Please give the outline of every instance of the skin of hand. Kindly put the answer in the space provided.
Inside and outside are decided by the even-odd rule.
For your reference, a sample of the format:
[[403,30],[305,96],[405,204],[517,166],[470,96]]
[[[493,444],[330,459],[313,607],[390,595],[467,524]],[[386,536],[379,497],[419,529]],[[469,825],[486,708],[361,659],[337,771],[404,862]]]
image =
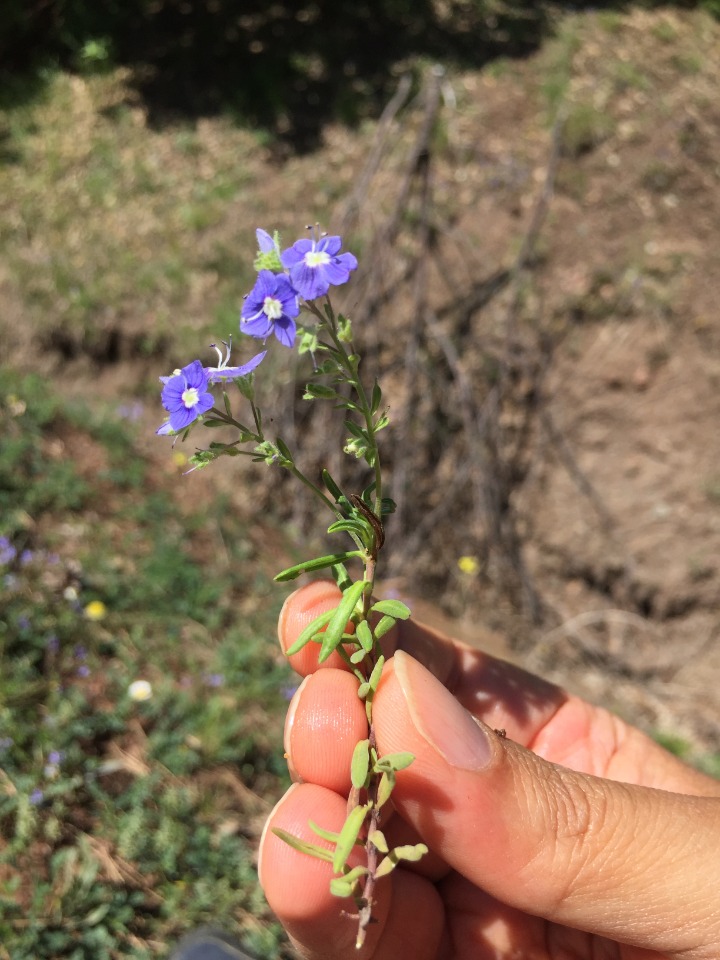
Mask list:
[[[416,761],[398,775],[390,814],[382,827],[391,846],[423,840],[431,850],[419,863],[400,866],[376,885],[375,917],[362,950],[354,950],[357,927],[352,903],[329,894],[331,865],[293,850],[270,831],[277,826],[308,841],[319,842],[307,820],[337,832],[346,818],[351,753],[357,741],[367,736],[364,706],[357,696],[357,683],[336,653],[318,668],[317,645],[309,644],[292,659],[293,668],[305,678],[291,702],[285,729],[285,747],[294,784],[273,810],[263,835],[259,859],[260,879],[269,903],[304,959],[400,960],[718,960],[720,956],[720,783],[684,765],[640,732],[599,707],[592,706],[538,678],[408,620],[390,636],[386,665],[372,710],[380,754],[411,750]],[[316,582],[299,590],[287,600],[278,624],[281,644],[286,650],[310,621],[339,601],[335,584]]]

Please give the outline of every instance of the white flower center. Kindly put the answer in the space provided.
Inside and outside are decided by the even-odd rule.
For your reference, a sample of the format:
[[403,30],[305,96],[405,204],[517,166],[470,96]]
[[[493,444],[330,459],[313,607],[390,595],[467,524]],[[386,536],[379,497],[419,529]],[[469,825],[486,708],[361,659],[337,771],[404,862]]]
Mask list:
[[324,251],[317,251],[313,250],[306,254],[304,260],[305,264],[310,267],[315,267],[329,263],[331,259],[329,254]]
[[197,405],[199,401],[199,394],[197,388],[186,388],[181,395],[182,402],[187,409],[190,409]]
[[279,320],[282,316],[282,303],[279,299],[268,296],[264,299],[263,306],[263,311],[270,320]]

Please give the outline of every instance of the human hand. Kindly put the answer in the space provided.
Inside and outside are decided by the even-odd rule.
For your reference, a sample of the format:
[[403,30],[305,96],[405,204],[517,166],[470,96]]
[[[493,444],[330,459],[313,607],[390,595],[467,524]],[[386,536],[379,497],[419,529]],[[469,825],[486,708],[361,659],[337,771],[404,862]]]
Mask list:
[[[399,625],[387,652],[389,659],[372,708],[379,752],[412,751],[417,759],[399,774],[392,798],[395,810],[383,830],[391,845],[424,841],[432,851],[417,864],[403,864],[376,886],[375,918],[362,951],[355,951],[356,924],[346,913],[351,902],[329,894],[330,865],[295,851],[270,832],[272,826],[317,843],[307,819],[337,831],[345,820],[351,754],[356,742],[367,735],[365,710],[356,693],[357,684],[336,653],[318,669],[316,645],[308,645],[290,661],[305,679],[290,705],[284,740],[295,783],[271,813],[260,850],[260,879],[269,902],[304,958],[323,960],[357,956],[358,960],[596,960],[603,958],[622,960],[717,960],[720,956],[720,783],[687,767],[644,735],[613,716],[517,668],[446,638],[410,620]],[[280,619],[280,642],[286,650],[308,622],[337,603],[338,590],[330,583],[313,583],[289,597]]]

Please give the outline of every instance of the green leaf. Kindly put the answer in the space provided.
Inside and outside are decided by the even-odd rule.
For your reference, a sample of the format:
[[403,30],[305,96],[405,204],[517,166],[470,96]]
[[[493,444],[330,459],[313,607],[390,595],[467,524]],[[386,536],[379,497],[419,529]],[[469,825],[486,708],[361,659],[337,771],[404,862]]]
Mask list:
[[228,426],[227,422],[221,419],[206,419],[202,422],[204,426],[212,429],[213,428],[224,427]]
[[276,440],[276,444],[279,451],[283,458],[290,462],[288,463],[293,463],[293,457],[289,449],[284,441],[279,437]]
[[341,642],[347,623],[354,611],[357,603],[361,597],[367,585],[365,581],[355,581],[345,592],[338,606],[335,610],[325,632],[319,656],[319,663],[324,662]]
[[402,860],[413,862],[419,861],[428,851],[428,847],[422,843],[412,845],[405,845],[394,848],[381,862],[375,872],[375,878],[378,879],[389,874],[398,864]]
[[368,536],[369,526],[361,521],[354,519],[344,519],[335,522],[329,526],[327,532],[330,534],[337,532],[346,532],[354,534],[359,537],[365,542]]
[[396,511],[396,504],[394,500],[390,498],[383,497],[381,504],[381,515],[384,516],[390,515]]
[[387,616],[383,616],[376,626],[374,631],[376,639],[380,639],[394,627],[397,621],[393,617]]
[[361,877],[369,874],[369,869],[365,866],[361,865],[357,865],[345,873],[341,879],[345,880],[352,883],[357,881]]
[[328,555],[299,563],[278,573],[273,579],[277,582],[284,582],[295,579],[303,573],[323,569],[345,561],[354,557],[358,557],[362,556],[361,552],[356,550]]
[[286,656],[291,656],[296,653],[312,640],[315,635],[321,631],[332,618],[336,609],[326,611],[310,623],[301,633],[297,639],[286,652]]
[[365,652],[371,652],[373,648],[374,642],[373,635],[367,620],[362,620],[357,624],[356,631],[357,638]]
[[367,443],[369,443],[369,438],[365,430],[349,419],[344,419],[344,424],[349,433],[355,437],[363,440]]
[[345,566],[341,563],[333,564],[332,571],[333,577],[339,589],[343,592],[351,585],[352,581]]
[[358,688],[358,696],[362,699],[368,699],[371,701],[379,683],[385,661],[385,657],[381,655],[375,665],[368,680]]
[[403,620],[408,619],[411,614],[409,607],[400,601],[390,599],[376,602],[371,608],[371,612],[375,612],[388,615],[396,619]]
[[390,771],[385,771],[381,776],[377,791],[376,806],[379,809],[388,801],[395,786],[396,781],[395,774]]
[[314,383],[308,383],[302,398],[306,400],[319,399],[334,399],[338,396],[336,390],[328,386]]
[[373,426],[376,433],[388,426],[390,421],[388,416],[386,414],[382,414],[374,423]]
[[369,770],[369,739],[358,741],[354,749],[351,764],[351,780],[353,787],[360,789],[365,786]]
[[323,469],[321,474],[323,482],[326,488],[336,501],[339,501],[343,496],[342,491],[330,474],[327,469]]
[[376,380],[373,388],[371,400],[371,413],[375,414],[379,408],[382,398],[382,392],[377,380]]
[[360,648],[350,656],[350,663],[355,664],[360,663],[367,655],[364,649]]
[[374,771],[380,773],[388,771],[396,772],[405,769],[411,765],[415,758],[413,754],[409,752],[399,752],[385,755],[379,758],[374,765]]
[[369,834],[368,839],[378,850],[380,852],[386,854],[390,851],[384,834],[378,828]]
[[334,845],[338,842],[340,835],[339,833],[326,830],[320,827],[311,820],[307,822],[313,832],[320,837],[330,842]]
[[250,401],[254,401],[254,371],[244,376],[233,380],[244,398]]
[[340,835],[332,862],[334,873],[342,872],[357,840],[368,812],[372,806],[372,801],[355,807],[349,813],[341,830]]
[[300,852],[305,853],[318,859],[328,862],[333,862],[333,853],[325,848],[319,846],[302,840],[283,830],[275,827],[271,831],[287,844]]

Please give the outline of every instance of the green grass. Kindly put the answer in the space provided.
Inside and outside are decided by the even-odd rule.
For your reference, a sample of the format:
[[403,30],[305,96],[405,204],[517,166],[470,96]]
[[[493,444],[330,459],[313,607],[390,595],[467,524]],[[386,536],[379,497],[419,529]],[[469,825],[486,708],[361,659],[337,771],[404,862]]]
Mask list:
[[[290,673],[271,641],[280,598],[257,567],[245,533],[222,502],[201,514],[179,508],[164,488],[153,489],[152,467],[140,456],[130,427],[113,416],[58,401],[39,379],[3,371],[0,495],[3,543],[0,612],[0,873],[0,954],[19,960],[148,958],[160,955],[186,928],[217,921],[244,933],[249,943],[269,957],[281,957],[283,939],[258,891],[254,859],[262,818],[288,782],[282,752],[282,722]],[[214,556],[207,536],[208,524],[220,525],[231,555]],[[128,685],[139,677],[151,681],[153,697],[139,704],[128,696]],[[92,487],[82,476],[90,463],[97,469]]]

